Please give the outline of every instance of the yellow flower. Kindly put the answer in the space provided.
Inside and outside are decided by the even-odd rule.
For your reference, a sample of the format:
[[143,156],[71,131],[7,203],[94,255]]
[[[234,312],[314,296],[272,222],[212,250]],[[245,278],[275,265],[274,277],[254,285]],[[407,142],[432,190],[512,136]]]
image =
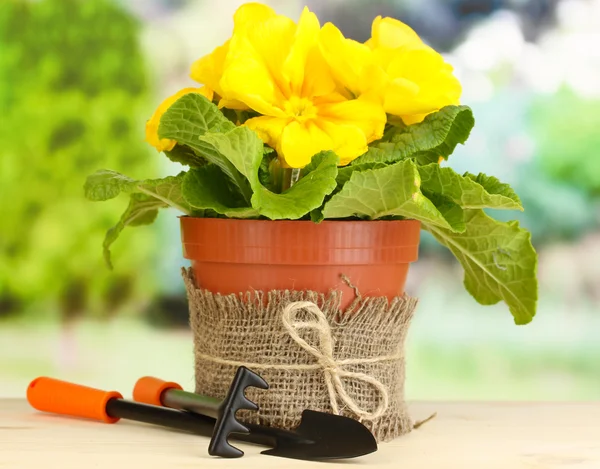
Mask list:
[[210,54],[196,61],[192,64],[190,76],[192,79],[202,84],[206,87],[212,90],[219,96],[223,96],[223,94],[219,84],[221,76],[223,72],[223,67],[224,61],[229,49],[229,40],[222,45],[218,47]]
[[[219,98],[219,108],[225,107],[230,109],[243,110],[249,109],[245,104],[233,99],[229,99],[225,94],[220,84],[220,81],[223,74],[225,60],[229,51],[230,40],[227,40],[224,44],[214,49],[212,53],[205,56],[197,60],[192,64],[190,77],[194,80],[213,90]],[[240,8],[235,15],[234,33],[243,33],[244,29],[254,21],[268,18],[274,14],[273,10],[266,6],[259,4],[249,4],[253,7],[244,8]]]
[[320,49],[325,58],[336,81],[339,91],[347,97],[356,97],[369,95],[383,103],[383,91],[387,81],[387,77],[382,67],[375,63],[375,57],[369,46],[344,37],[340,30],[331,23],[326,23],[320,32],[319,43]]
[[176,144],[176,141],[169,139],[160,139],[158,135],[158,129],[161,117],[173,103],[183,96],[189,93],[195,93],[202,94],[210,100],[213,100],[213,93],[211,89],[206,87],[198,88],[193,88],[184,88],[173,95],[167,98],[161,103],[152,116],[146,123],[146,141],[156,148],[159,152],[172,150]]
[[424,43],[410,27],[395,19],[378,17],[373,21],[371,38],[364,45],[345,38],[333,24],[326,24],[321,31],[320,47],[340,87],[355,96],[367,95],[371,99],[379,99],[388,114],[401,117],[406,124],[410,124],[422,121],[427,114],[434,112],[447,105],[460,103],[461,85],[453,74],[453,68],[443,60],[442,56]]
[[[228,44],[221,78],[214,88],[224,99],[242,103],[261,115],[247,121],[243,124],[256,131],[267,144],[275,148],[289,167],[303,167],[309,163],[313,155],[323,150],[334,150],[340,158],[340,164],[345,165],[366,151],[368,143],[382,136],[386,118],[382,107],[366,98],[352,99],[340,93],[318,46],[320,25],[315,15],[305,8],[297,25],[289,18],[277,14],[268,6],[257,4],[245,4],[237,11],[234,18],[234,33]],[[203,76],[204,82],[210,85]]]
[[389,78],[384,98],[384,106],[387,113],[401,117],[406,124],[422,121],[426,115],[448,105],[458,104],[462,90],[460,83],[454,75],[452,66],[444,61],[443,57],[433,49],[422,42],[417,35],[410,27],[395,19],[377,17],[372,24],[372,38],[367,44],[372,48],[376,62],[383,67]]

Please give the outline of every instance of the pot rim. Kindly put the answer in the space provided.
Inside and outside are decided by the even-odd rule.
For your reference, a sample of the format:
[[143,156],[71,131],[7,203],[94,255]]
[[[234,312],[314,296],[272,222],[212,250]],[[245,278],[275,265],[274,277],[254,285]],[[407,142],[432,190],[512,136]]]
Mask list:
[[285,265],[349,265],[404,264],[417,261],[420,236],[420,222],[416,220],[379,220],[368,223],[361,221],[325,221],[319,224],[311,221],[279,220],[255,220],[220,218],[205,218],[181,216],[180,221],[184,257],[196,262],[205,263],[276,264]]
[[282,219],[278,220],[262,219],[225,218],[195,217],[188,215],[178,215],[177,218],[182,219],[204,220],[208,221],[209,220],[216,222],[229,222],[252,223],[271,223],[286,224],[290,223],[299,224],[306,224],[319,225],[336,223],[334,224],[359,224],[370,223],[368,224],[381,223],[391,224],[400,223],[421,223],[417,220],[413,219],[391,220],[357,220],[335,219],[328,219],[318,223],[314,222],[311,220],[292,220]]

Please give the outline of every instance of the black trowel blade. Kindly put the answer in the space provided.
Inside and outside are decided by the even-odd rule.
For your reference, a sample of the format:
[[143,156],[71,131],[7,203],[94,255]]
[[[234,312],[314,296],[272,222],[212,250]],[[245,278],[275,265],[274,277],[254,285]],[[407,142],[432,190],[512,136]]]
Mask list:
[[276,437],[276,447],[261,454],[290,458],[309,460],[317,460],[351,458],[362,456],[377,451],[377,444],[375,438],[367,428],[359,422],[350,418],[309,410],[305,410],[302,415],[301,424],[292,432],[287,435],[295,435],[295,437]]

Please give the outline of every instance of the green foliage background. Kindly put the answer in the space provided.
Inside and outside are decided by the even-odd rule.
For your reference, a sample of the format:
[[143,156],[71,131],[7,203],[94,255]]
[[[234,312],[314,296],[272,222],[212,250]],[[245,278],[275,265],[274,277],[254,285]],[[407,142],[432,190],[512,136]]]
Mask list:
[[83,198],[84,175],[108,163],[132,174],[151,174],[158,168],[143,139],[143,123],[148,112],[148,91],[146,67],[138,43],[138,26],[131,16],[110,1],[62,0],[3,0],[0,4],[0,152],[0,312],[34,311],[47,317],[51,310],[64,317],[80,314],[112,314],[122,306],[149,296],[142,291],[153,291],[154,276],[151,268],[156,237],[150,230],[141,230],[134,239],[125,239],[117,248],[120,263],[113,273],[105,268],[99,248],[106,230],[123,209],[117,204],[92,204]]
[[586,195],[596,197],[600,196],[600,111],[600,99],[587,99],[577,95],[567,88],[563,88],[551,99],[539,99],[533,102],[531,113],[534,134],[540,143],[538,156],[541,166],[547,174],[559,181],[578,188]]
[[[101,246],[105,234],[127,207],[126,197],[96,204],[82,198],[85,176],[106,166],[137,179],[161,177],[158,165],[165,158],[143,143],[143,123],[163,97],[185,86],[189,64],[225,39],[236,3],[199,0],[0,0],[0,314],[30,312],[0,322],[0,397],[21,397],[31,378],[44,374],[90,385],[128,389],[137,375],[151,374],[178,381],[186,388],[193,388],[191,337],[182,330],[158,329],[122,316],[104,324],[87,319],[68,329],[53,319],[83,312],[96,315],[143,311],[144,302],[151,302],[153,322],[162,326],[188,323],[179,271],[182,262],[177,221],[172,211],[159,215],[158,224],[125,232],[113,247],[115,271],[105,269]],[[458,172],[486,172],[513,186],[526,211],[505,213],[506,219],[515,217],[532,232],[534,246],[549,262],[541,264],[540,310],[532,326],[515,328],[503,305],[482,307],[469,297],[460,280],[461,273],[450,252],[424,231],[419,262],[411,266],[410,291],[421,299],[409,336],[407,386],[409,399],[599,399],[598,379],[600,362],[598,272],[600,250],[592,251],[599,238],[599,100],[568,89],[540,93],[516,75],[524,59],[515,54],[514,65],[503,63],[485,75],[494,87],[492,95],[475,102],[467,101],[478,121],[467,146],[459,146],[448,164]],[[312,10],[336,7],[341,13],[327,17],[351,35],[354,22],[368,36],[372,17],[398,10],[373,11],[386,2],[403,8],[418,9],[446,24],[447,18],[432,15],[429,2],[409,2],[405,0],[314,2]],[[563,30],[555,49],[549,49],[552,70],[569,68],[569,62],[554,53],[585,32],[585,24]],[[282,13],[296,15],[309,0],[270,1]],[[593,44],[584,43],[572,53],[593,65]],[[144,58],[138,44],[143,29],[150,51]],[[152,89],[146,81],[151,72],[163,86]],[[139,24],[117,4],[135,11],[144,22]],[[532,146],[525,152],[513,145],[516,139]],[[505,42],[511,31],[502,29],[500,41]],[[157,298],[161,291],[170,291],[169,297]]]

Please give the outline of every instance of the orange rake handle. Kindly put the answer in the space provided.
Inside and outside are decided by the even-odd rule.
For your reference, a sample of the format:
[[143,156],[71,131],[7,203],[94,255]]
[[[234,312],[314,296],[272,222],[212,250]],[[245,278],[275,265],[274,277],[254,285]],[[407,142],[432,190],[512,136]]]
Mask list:
[[138,379],[134,387],[133,394],[134,401],[151,405],[162,406],[164,405],[162,398],[164,392],[173,389],[181,391],[183,388],[178,384],[174,382],[168,382],[155,377],[147,376]]
[[215,398],[184,391],[178,383],[166,381],[159,378],[148,376],[138,379],[134,387],[133,396],[135,402],[181,410],[189,411],[213,418],[218,419],[220,415],[222,400]]
[[107,403],[112,399],[121,399],[124,397],[117,391],[105,391],[64,381],[47,377],[39,377],[30,383],[27,390],[27,399],[31,406],[40,411],[86,418],[102,421],[108,423],[116,423],[120,418],[110,416],[106,410]]

